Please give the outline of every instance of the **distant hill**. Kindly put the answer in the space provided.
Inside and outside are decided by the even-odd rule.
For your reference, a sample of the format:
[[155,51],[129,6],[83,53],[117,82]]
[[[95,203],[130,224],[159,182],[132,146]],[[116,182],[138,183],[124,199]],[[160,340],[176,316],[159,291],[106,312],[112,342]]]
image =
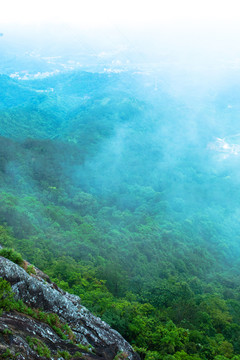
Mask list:
[[[124,74],[97,74],[75,71],[45,78],[28,81],[13,79],[5,75],[0,75],[0,114],[1,118],[0,129],[0,135],[15,139],[34,138],[59,138],[66,141],[72,141],[76,143],[82,143],[84,147],[86,142],[96,144],[113,133],[116,126],[134,121],[137,115],[143,118],[146,106],[146,99],[153,90],[144,88],[144,80],[136,76]],[[165,103],[169,102],[165,95]]]

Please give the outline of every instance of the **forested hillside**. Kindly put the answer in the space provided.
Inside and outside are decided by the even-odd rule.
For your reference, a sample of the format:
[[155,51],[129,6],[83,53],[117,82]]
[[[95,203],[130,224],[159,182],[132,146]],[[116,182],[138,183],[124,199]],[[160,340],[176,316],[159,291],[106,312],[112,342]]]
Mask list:
[[152,76],[134,73],[96,73],[73,71],[36,80],[15,80],[5,75],[0,76],[0,224],[0,244],[20,252],[22,256],[45,272],[63,289],[80,296],[83,304],[121,333],[136,349],[144,360],[240,359],[240,302],[239,287],[240,273],[239,216],[240,212],[238,122],[239,109],[237,95],[240,91],[237,87],[216,93],[203,103],[190,102],[173,96],[168,92],[164,83],[156,89]]

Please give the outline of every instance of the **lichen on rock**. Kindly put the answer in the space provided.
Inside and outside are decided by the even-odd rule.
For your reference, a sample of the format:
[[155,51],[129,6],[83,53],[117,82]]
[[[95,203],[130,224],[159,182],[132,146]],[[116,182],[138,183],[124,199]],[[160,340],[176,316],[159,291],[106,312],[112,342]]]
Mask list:
[[[100,356],[105,359],[111,360],[116,356],[118,352],[124,352],[130,360],[138,359],[138,355],[133,350],[129,343],[116,331],[98,317],[95,316],[81,304],[78,296],[67,293],[51,282],[47,275],[37,269],[36,273],[31,276],[22,268],[16,264],[5,258],[0,257],[0,276],[10,282],[16,299],[20,299],[29,306],[33,308],[39,308],[46,312],[57,314],[61,320],[69,325],[73,332],[76,338],[76,342],[85,345],[92,345],[96,350],[95,355],[90,353],[84,355],[90,358]],[[66,350],[73,354],[76,346],[59,338],[49,326],[27,316],[22,314],[6,313],[0,319],[0,329],[5,325],[10,326],[14,334],[12,340],[12,348],[16,348],[15,343],[21,348],[24,354],[28,354],[28,359],[35,359],[34,355],[25,340],[26,336],[36,336],[47,344],[53,352],[56,352],[56,347]]]

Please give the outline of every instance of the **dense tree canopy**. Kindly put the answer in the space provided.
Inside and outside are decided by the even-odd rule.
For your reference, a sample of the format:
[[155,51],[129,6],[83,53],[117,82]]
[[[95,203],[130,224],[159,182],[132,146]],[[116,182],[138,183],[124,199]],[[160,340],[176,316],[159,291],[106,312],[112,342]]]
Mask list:
[[[67,73],[46,79],[26,82],[15,81],[5,76],[0,78],[5,95],[0,98],[1,135],[0,140],[0,243],[21,253],[23,257],[48,273],[60,287],[81,297],[84,304],[115,328],[148,360],[162,359],[167,360],[231,359],[238,360],[240,356],[239,253],[239,198],[238,159],[230,157],[225,163],[221,152],[213,151],[208,145],[215,135],[214,123],[208,123],[210,114],[221,114],[217,99],[208,105],[208,117],[200,124],[197,117],[193,122],[191,109],[172,98],[162,90],[157,93],[149,91],[144,79],[128,74],[114,74]],[[54,92],[39,93],[35,90],[54,88]],[[1,291],[9,290],[3,282]]]

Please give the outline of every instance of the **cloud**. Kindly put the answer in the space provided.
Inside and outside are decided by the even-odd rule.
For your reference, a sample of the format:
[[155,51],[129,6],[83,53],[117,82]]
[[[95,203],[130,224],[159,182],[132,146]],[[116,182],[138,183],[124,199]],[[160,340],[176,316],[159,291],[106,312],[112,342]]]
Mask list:
[[222,159],[226,159],[227,158],[231,155],[240,155],[240,145],[236,143],[231,143],[233,142],[228,141],[224,138],[217,138],[215,142],[214,143],[210,143],[208,147],[211,150],[218,152],[222,154]]

